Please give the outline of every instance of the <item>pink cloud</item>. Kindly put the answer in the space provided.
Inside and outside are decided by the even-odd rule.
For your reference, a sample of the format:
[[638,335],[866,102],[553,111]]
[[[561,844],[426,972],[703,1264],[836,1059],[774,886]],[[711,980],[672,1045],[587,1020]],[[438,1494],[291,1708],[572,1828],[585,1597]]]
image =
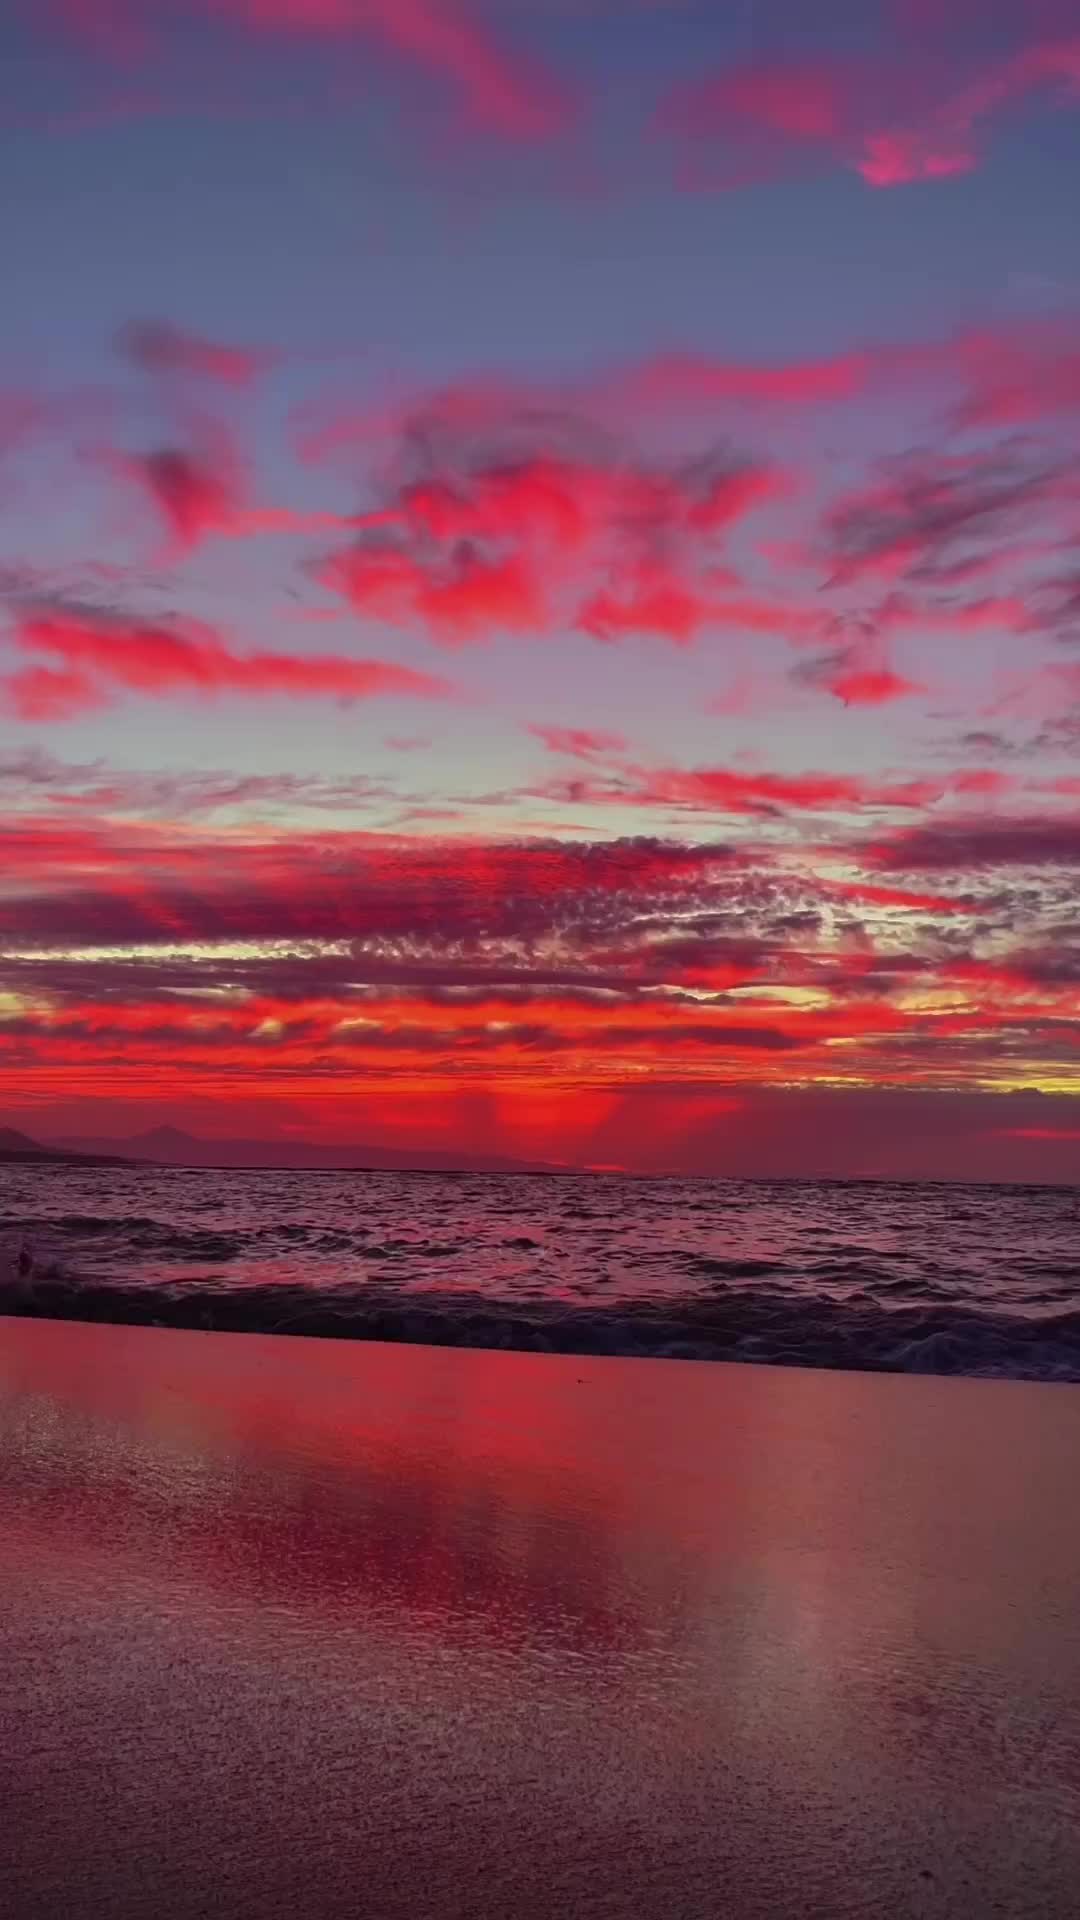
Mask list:
[[589,758],[597,754],[625,752],[627,743],[623,736],[614,732],[583,728],[530,724],[528,731],[543,742],[550,752],[578,758]]
[[[218,20],[255,34],[284,34],[316,40],[354,40],[381,45],[398,59],[446,83],[462,103],[471,122],[513,140],[549,139],[567,125],[575,112],[571,94],[553,76],[481,26],[452,0],[188,0],[188,11],[201,17],[202,31]],[[171,9],[163,0],[53,0],[53,12],[106,59],[142,60],[167,44]]]
[[209,629],[162,627],[57,610],[23,617],[15,628],[15,645],[24,655],[37,656],[32,664],[0,680],[0,690],[10,711],[25,720],[63,719],[107,705],[123,692],[156,699],[187,695],[205,699],[222,695],[363,700],[379,697],[449,698],[453,690],[445,680],[388,662],[336,656],[296,655],[269,652],[237,653]]
[[697,460],[660,461],[604,441],[586,419],[559,422],[509,403],[503,411],[493,391],[484,395],[483,419],[441,394],[423,410],[425,458],[420,474],[413,472],[415,431],[402,429],[405,482],[390,486],[371,512],[356,517],[362,533],[352,547],[328,557],[318,571],[324,584],[344,595],[362,616],[421,626],[436,643],[455,646],[498,630],[541,634],[572,627],[609,642],[640,632],[688,646],[706,624],[722,619],[758,621],[762,606],[751,597],[716,608],[716,590],[737,580],[718,555],[740,520],[789,491],[788,476],[768,463],[736,458],[725,448]]
[[209,539],[246,539],[266,535],[305,535],[354,529],[367,517],[323,511],[300,512],[287,508],[257,506],[249,503],[247,474],[226,434],[217,426],[198,449],[168,446],[138,455],[108,453],[105,460],[112,470],[135,483],[171,535],[169,558],[184,557]]
[[727,767],[686,768],[641,765],[614,755],[604,773],[591,780],[574,782],[573,797],[580,804],[662,807],[745,816],[861,810],[867,808],[920,809],[941,796],[944,783],[924,780],[867,780],[858,776],[820,772],[784,774]]
[[178,552],[192,549],[208,535],[234,533],[239,521],[238,476],[226,459],[217,461],[170,446],[119,463],[142,486],[174,539]]
[[916,182],[953,178],[973,171],[978,164],[977,155],[968,145],[960,144],[951,148],[942,146],[934,135],[892,132],[869,135],[864,142],[863,155],[855,162],[856,170],[870,187],[885,188]]
[[827,683],[829,691],[844,704],[860,706],[879,706],[923,692],[926,688],[885,667],[860,669],[853,667],[847,671],[841,670]]
[[271,356],[265,352],[214,343],[164,322],[138,322],[124,329],[119,344],[130,359],[145,371],[156,374],[185,374],[235,387],[249,386],[271,363]]
[[[541,528],[540,496],[544,495],[549,534],[561,515],[564,532],[633,499],[595,459],[595,429],[624,441],[631,432],[644,439],[659,429],[703,436],[769,430],[774,417],[816,415],[879,395],[907,399],[937,419],[946,406],[956,427],[1011,426],[1080,411],[1080,367],[1076,315],[1072,312],[963,327],[939,336],[858,344],[835,353],[778,360],[673,352],[542,380],[476,374],[434,391],[401,384],[392,401],[357,410],[352,394],[331,391],[308,400],[293,418],[294,449],[305,464],[394,452],[418,425],[435,425],[441,444],[462,450],[501,437],[514,422],[564,417],[593,430],[587,459],[580,443],[542,443],[485,477],[477,466],[465,476],[468,487],[431,485],[426,477],[387,503],[385,522],[445,536],[453,529],[466,535],[516,511]],[[732,502],[735,519],[773,501],[794,500],[807,484],[802,474],[746,453],[715,478],[716,526],[723,531],[725,504]],[[684,496],[686,514],[702,525],[710,513],[708,488],[701,482],[696,500]]]
[[225,0],[230,10],[252,26],[309,34],[366,35],[380,39],[401,57],[452,82],[476,122],[514,138],[548,138],[564,126],[572,113],[569,94],[537,66],[510,52],[449,0]]
[[489,558],[462,542],[444,560],[429,566],[405,550],[357,548],[332,557],[319,570],[324,583],[342,593],[362,617],[400,624],[419,624],[436,644],[454,647],[484,639],[496,631],[539,634],[549,626],[549,610],[541,585],[524,560],[516,556]]
[[662,564],[642,561],[618,586],[597,592],[584,602],[577,616],[580,627],[598,641],[620,640],[634,633],[654,634],[681,646],[690,645],[710,619],[709,602],[678,579]]
[[733,187],[749,181],[798,176],[809,160],[854,171],[872,188],[955,178],[979,165],[984,130],[1006,111],[1040,92],[1054,105],[1071,106],[1080,96],[1080,36],[1034,38],[1003,57],[978,59],[928,39],[924,30],[901,18],[894,23],[890,41],[869,54],[850,57],[766,58],[738,63],[675,90],[661,109],[660,125],[682,155],[682,177],[691,185]]

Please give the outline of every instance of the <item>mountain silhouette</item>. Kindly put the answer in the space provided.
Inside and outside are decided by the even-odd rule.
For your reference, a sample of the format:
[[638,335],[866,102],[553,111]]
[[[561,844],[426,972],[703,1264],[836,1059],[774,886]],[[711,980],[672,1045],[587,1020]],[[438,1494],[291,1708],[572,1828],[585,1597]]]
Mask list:
[[235,1138],[203,1138],[169,1125],[161,1125],[127,1136],[64,1136],[54,1144],[63,1153],[106,1155],[127,1160],[195,1168],[351,1170],[457,1172],[561,1172],[569,1170],[555,1163],[447,1149],[398,1149],[362,1143],[321,1143]]

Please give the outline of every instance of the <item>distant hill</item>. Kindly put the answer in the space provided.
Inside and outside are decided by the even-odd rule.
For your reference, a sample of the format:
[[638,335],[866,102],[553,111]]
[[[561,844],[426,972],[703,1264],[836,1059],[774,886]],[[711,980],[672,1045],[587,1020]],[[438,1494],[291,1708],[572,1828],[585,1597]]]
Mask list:
[[94,1165],[117,1164],[123,1157],[102,1153],[92,1148],[86,1151],[77,1148],[64,1149],[54,1144],[42,1143],[16,1129],[0,1126],[0,1163],[32,1163]]
[[45,1151],[40,1145],[29,1136],[13,1128],[0,1127],[0,1153],[19,1153],[26,1152],[39,1153]]
[[401,1150],[353,1143],[322,1144],[244,1139],[204,1139],[166,1125],[123,1137],[66,1137],[54,1143],[58,1152],[105,1155],[126,1160],[195,1168],[357,1169],[388,1171],[483,1172],[562,1172],[568,1169],[546,1162],[446,1151]]

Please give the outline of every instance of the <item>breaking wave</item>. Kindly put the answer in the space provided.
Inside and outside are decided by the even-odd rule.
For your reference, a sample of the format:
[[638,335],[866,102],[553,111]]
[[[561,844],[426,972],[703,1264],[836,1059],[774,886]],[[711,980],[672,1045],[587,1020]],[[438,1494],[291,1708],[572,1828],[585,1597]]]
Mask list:
[[[636,1182],[581,1176],[539,1183],[510,1176],[244,1175],[151,1169],[60,1171],[0,1169],[0,1312],[180,1327],[579,1354],[731,1361],[865,1370],[1080,1381],[1080,1194],[1071,1189],[984,1189],[825,1183]],[[138,1191],[139,1211],[121,1209]]]
[[419,1298],[372,1285],[360,1291],[340,1287],[325,1295],[287,1284],[236,1287],[190,1280],[152,1288],[83,1279],[56,1271],[36,1277],[32,1285],[0,1284],[0,1312],[222,1331],[276,1333],[558,1353],[732,1361],[868,1370],[1080,1381],[1080,1309],[1036,1320],[957,1309],[883,1308],[868,1302],[808,1304],[745,1291],[730,1299],[678,1301],[663,1308],[646,1303],[574,1306],[539,1299],[530,1304],[428,1290]]

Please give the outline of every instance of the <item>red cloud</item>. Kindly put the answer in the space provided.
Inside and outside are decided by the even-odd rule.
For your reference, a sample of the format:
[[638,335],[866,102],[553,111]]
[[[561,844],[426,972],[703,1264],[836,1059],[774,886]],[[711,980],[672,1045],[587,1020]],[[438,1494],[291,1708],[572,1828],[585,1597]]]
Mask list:
[[584,602],[576,619],[582,629],[600,641],[612,641],[633,633],[656,634],[678,645],[689,645],[711,618],[708,602],[673,576],[669,568],[657,563],[640,562],[627,580],[614,589],[599,591]]
[[447,681],[391,663],[332,656],[302,656],[265,652],[238,654],[207,630],[180,631],[156,626],[107,623],[89,615],[46,614],[22,619],[14,636],[21,651],[61,662],[58,667],[35,664],[0,681],[8,706],[23,719],[61,719],[110,702],[118,690],[158,699],[177,693],[205,698],[233,694],[362,700],[382,696],[448,698],[452,691]]
[[852,902],[886,908],[895,908],[926,913],[949,913],[970,914],[980,910],[979,905],[968,897],[953,897],[936,893],[910,890],[862,881],[818,883],[825,886],[827,891]]
[[785,811],[844,811],[875,807],[918,808],[941,796],[942,784],[927,781],[875,782],[852,776],[817,773],[789,775],[724,768],[645,767],[615,759],[610,778],[572,782],[572,799],[581,803],[684,808],[688,810],[745,815],[767,815]]
[[468,543],[459,543],[446,558],[426,563],[402,549],[357,547],[330,558],[319,571],[324,583],[341,591],[361,616],[403,624],[420,624],[437,644],[455,646],[487,637],[494,629],[538,634],[547,628],[549,616],[541,588],[526,562],[518,557],[487,559]]
[[865,781],[853,776],[818,774],[795,775],[745,774],[728,769],[705,769],[682,773],[675,771],[651,775],[650,787],[656,795],[697,803],[702,802],[735,813],[788,808],[814,810],[841,810],[871,806],[911,808],[925,805],[939,789],[927,781],[883,782]]
[[863,669],[853,667],[847,670],[842,669],[824,683],[833,695],[847,705],[881,705],[925,691],[923,687],[887,668]]
[[[992,921],[994,895],[974,899],[859,880],[833,881],[794,865],[786,841],[764,850],[634,839],[610,843],[434,841],[367,833],[201,831],[173,823],[104,822],[66,813],[58,820],[5,815],[0,827],[0,862],[18,884],[0,915],[5,947],[0,983],[16,1000],[0,1017],[5,1076],[62,1073],[65,1086],[151,1072],[271,1091],[277,1078],[312,1097],[349,1082],[353,1060],[411,1073],[410,1087],[435,1089],[455,1081],[464,1059],[519,1087],[541,1082],[555,1100],[568,1094],[588,1060],[613,1083],[668,1061],[672,1079],[700,1085],[726,1053],[739,1059],[739,1082],[835,1076],[830,1042],[845,1041],[845,1074],[874,1076],[886,1056],[890,1078],[919,1082],[931,1047],[947,1049],[950,1061],[1000,1060],[1012,1048],[1075,1049],[1080,953],[1009,950]],[[990,966],[920,923],[919,915],[975,913],[1002,956]],[[818,809],[837,794],[821,776],[754,775],[760,795]],[[917,914],[890,925],[888,951],[847,915],[834,936],[818,909],[835,902]],[[910,995],[946,986],[948,1006],[937,1012],[908,1005]],[[791,988],[813,989],[813,1001],[792,1003]],[[858,798],[890,805],[872,787]],[[210,1001],[212,983],[230,991]]]
[[571,548],[579,545],[586,537],[604,500],[610,500],[612,487],[609,475],[542,455],[537,458],[459,475],[437,475],[403,486],[399,506],[375,517],[385,522],[399,521],[407,531],[441,541],[472,539],[512,539]]
[[489,558],[464,542],[456,551],[449,569],[440,577],[427,580],[417,593],[416,610],[434,635],[453,644],[469,642],[498,629],[527,633],[543,631],[548,622],[548,611],[541,584],[521,557]]
[[[759,506],[790,491],[790,477],[775,468],[746,460],[710,459],[685,467],[652,466],[616,453],[605,464],[594,456],[557,454],[540,446],[536,452],[504,458],[476,457],[468,437],[481,423],[461,420],[454,399],[436,400],[429,423],[447,441],[440,465],[419,480],[405,482],[396,500],[367,517],[369,526],[399,526],[408,536],[439,540],[509,540],[571,552],[614,528],[639,523],[648,528],[687,529],[702,535],[721,533]],[[543,432],[510,406],[500,418],[494,407],[482,427],[511,436]]]
[[[310,833],[196,833],[177,824],[125,823],[124,828],[66,814],[60,821],[21,816],[0,820],[0,855],[6,872],[27,882],[25,897],[0,905],[0,925],[24,948],[131,945],[140,941],[242,939],[258,941],[372,940],[377,944],[367,962],[377,978],[461,985],[479,965],[481,982],[515,977],[528,984],[538,963],[541,988],[553,963],[528,958],[531,948],[572,927],[582,953],[561,963],[589,983],[588,946],[620,933],[627,917],[676,897],[688,903],[707,892],[732,863],[726,846],[631,837],[597,845],[584,842],[440,840],[323,829]],[[317,954],[306,963],[290,959],[285,970],[310,996],[320,968]],[[333,978],[342,980],[341,960],[329,961]],[[609,965],[599,984],[617,984]]]
[[[762,624],[764,603],[751,598],[717,604],[716,589],[735,580],[717,553],[742,517],[789,490],[789,477],[769,465],[734,458],[726,448],[693,462],[653,461],[607,446],[586,420],[554,425],[534,409],[500,410],[494,394],[487,396],[482,419],[443,395],[403,437],[402,461],[414,466],[417,438],[425,449],[421,474],[411,472],[357,523],[365,529],[356,545],[327,559],[320,572],[324,583],[342,592],[362,615],[423,626],[435,642],[456,645],[500,628],[529,634],[575,626],[604,641],[644,632],[688,645],[707,623]],[[770,607],[763,623],[778,631],[800,616]]]

